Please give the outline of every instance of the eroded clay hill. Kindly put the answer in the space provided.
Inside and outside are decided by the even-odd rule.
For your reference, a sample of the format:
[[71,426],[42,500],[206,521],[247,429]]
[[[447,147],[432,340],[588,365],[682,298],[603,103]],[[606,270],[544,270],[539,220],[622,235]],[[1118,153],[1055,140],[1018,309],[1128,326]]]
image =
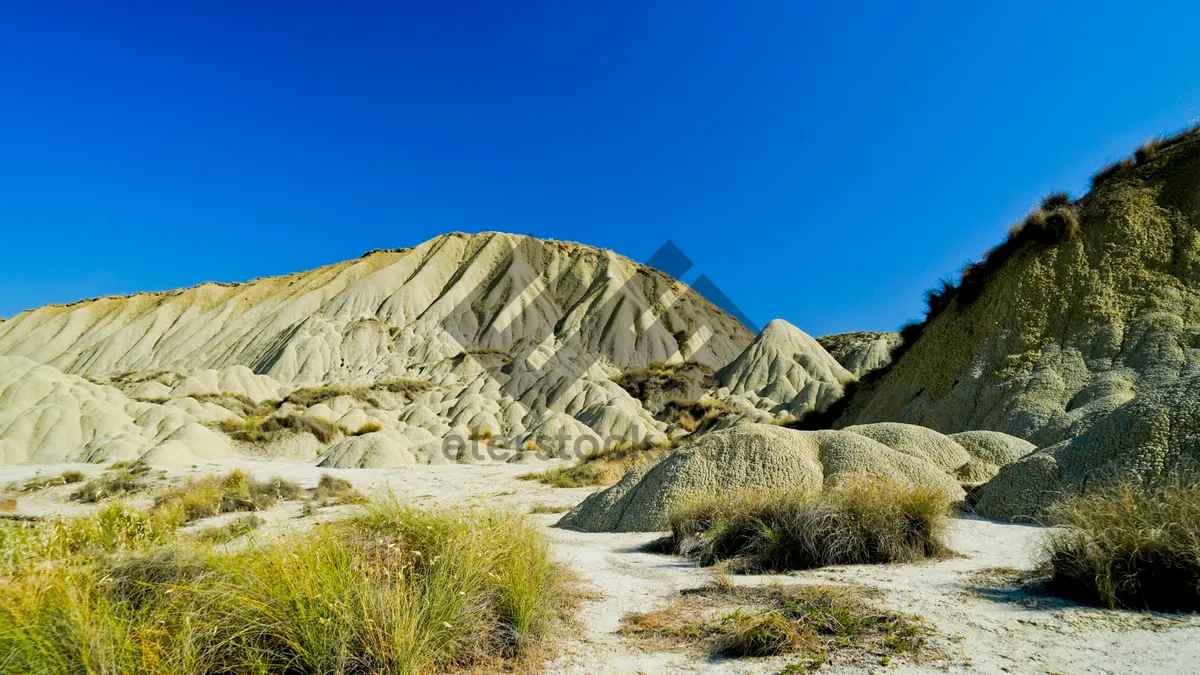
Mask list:
[[997,430],[1030,440],[1042,450],[1008,467],[980,491],[980,512],[991,517],[1016,518],[1033,515],[1046,500],[1105,471],[1129,469],[1152,473],[1183,458],[1200,458],[1200,303],[1200,136],[1194,131],[1140,150],[1137,158],[1100,175],[1092,192],[1072,205],[1062,198],[1050,199],[1032,223],[1054,236],[1020,239],[995,269],[978,266],[968,292],[939,292],[932,297],[933,315],[897,362],[868,385],[860,386],[835,427],[890,420],[921,425],[946,433],[977,429]]
[[[442,235],[411,249],[379,251],[312,271],[236,284],[209,283],[176,291],[103,298],[33,309],[0,323],[0,357],[11,377],[3,393],[5,410],[37,412],[0,417],[0,459],[7,463],[59,457],[105,459],[104,439],[123,438],[122,455],[158,447],[166,439],[159,418],[222,430],[236,446],[338,466],[392,465],[426,461],[477,461],[490,454],[472,445],[462,457],[447,457],[434,447],[452,433],[484,445],[489,437],[506,436],[502,449],[517,450],[556,436],[663,440],[666,427],[610,379],[616,373],[658,362],[697,362],[715,370],[733,360],[753,338],[742,325],[671,277],[608,251],[579,245],[498,233]],[[58,419],[68,420],[69,434],[53,430]]]

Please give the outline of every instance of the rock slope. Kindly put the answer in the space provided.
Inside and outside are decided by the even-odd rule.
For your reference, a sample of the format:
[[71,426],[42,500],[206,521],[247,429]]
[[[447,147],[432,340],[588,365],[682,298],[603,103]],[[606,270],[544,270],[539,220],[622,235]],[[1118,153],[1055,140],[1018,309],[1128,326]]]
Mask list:
[[813,338],[794,326],[779,318],[768,323],[750,345],[730,363],[716,373],[713,379],[722,387],[717,397],[726,398],[732,396],[747,400],[753,407],[774,411],[801,413],[814,409],[823,410],[842,396],[844,386],[856,379]]
[[187,464],[202,459],[219,459],[231,456],[231,449],[224,436],[196,423],[192,416],[176,407],[131,400],[115,387],[97,385],[78,376],[68,375],[21,357],[0,356],[0,464],[82,462],[97,462],[146,458],[161,463]]
[[[673,278],[608,251],[572,244],[499,233],[441,236],[410,249],[375,251],[360,258],[307,272],[234,284],[209,283],[175,291],[103,298],[34,309],[0,323],[0,354],[107,386],[105,396],[126,395],[112,406],[164,404],[191,421],[223,426],[241,449],[313,458],[338,445],[323,461],[328,466],[375,466],[440,460],[447,454],[422,447],[451,435],[513,450],[536,447],[550,454],[587,450],[612,439],[662,441],[664,427],[609,377],[653,362],[689,360],[715,368],[732,360],[752,339],[743,326]],[[30,461],[41,456],[37,440],[12,433],[0,462]],[[59,396],[42,415],[69,414],[72,404]],[[270,448],[251,447],[270,435]],[[301,440],[275,438],[290,433]]]
[[[590,531],[662,531],[669,510],[698,494],[713,494],[741,489],[816,489],[851,474],[863,474],[903,482],[939,486],[954,498],[965,496],[958,482],[962,471],[976,471],[982,463],[992,464],[999,458],[996,453],[979,453],[979,444],[960,444],[950,437],[913,425],[885,423],[822,431],[799,431],[767,424],[748,424],[712,433],[652,465],[637,467],[615,485],[591,496],[559,521],[561,527]],[[1005,443],[999,434],[992,438],[993,444],[1007,446],[1011,457],[1033,447],[1016,437]]]
[[860,387],[836,426],[886,420],[919,424],[945,432],[987,428],[1026,438],[1043,450],[1010,466],[980,492],[980,512],[993,518],[1032,516],[1047,499],[1108,470],[1126,468],[1153,472],[1182,459],[1200,459],[1200,447],[1190,421],[1200,393],[1195,381],[1200,372],[1200,134],[1191,131],[1140,154],[1140,163],[1129,162],[1101,176],[1092,192],[1071,206],[1058,197],[1047,206],[1078,212],[1078,228],[1050,243],[1032,241],[1018,246],[973,295],[933,295],[934,303],[945,304],[901,358],[869,387]]

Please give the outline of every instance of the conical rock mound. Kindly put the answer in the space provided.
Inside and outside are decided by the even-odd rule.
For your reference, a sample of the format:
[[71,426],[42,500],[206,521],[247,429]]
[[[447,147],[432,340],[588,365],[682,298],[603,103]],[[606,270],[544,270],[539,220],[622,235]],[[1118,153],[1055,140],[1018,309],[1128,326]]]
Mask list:
[[853,376],[814,339],[796,327],[781,319],[776,319],[767,324],[749,346],[730,363],[715,374],[714,379],[723,388],[720,394],[743,397],[761,409],[799,413],[814,409],[822,410],[841,397],[845,385],[854,380]]

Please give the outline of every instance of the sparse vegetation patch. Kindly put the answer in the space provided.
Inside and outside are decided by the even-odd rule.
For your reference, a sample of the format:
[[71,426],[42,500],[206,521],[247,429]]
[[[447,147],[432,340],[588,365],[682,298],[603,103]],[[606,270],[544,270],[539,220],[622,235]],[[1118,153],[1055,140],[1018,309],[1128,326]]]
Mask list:
[[679,399],[671,399],[663,406],[663,410],[655,418],[678,426],[690,433],[696,434],[703,433],[709,429],[722,418],[737,412],[735,409],[722,401],[715,399],[689,400]]
[[1070,599],[1111,608],[1200,611],[1200,479],[1190,470],[1152,481],[1124,478],[1065,497],[1049,509],[1049,523],[1062,526],[1049,535],[1040,568],[1048,577],[1048,591]]
[[201,537],[186,548],[177,543],[174,530],[152,514],[110,505],[95,516],[45,523],[0,526],[0,560],[28,560],[32,552],[60,564],[5,566],[0,591],[0,660],[6,673],[141,673],[171,675],[182,673],[372,673],[493,672],[533,667],[542,647],[572,615],[577,596],[566,572],[551,560],[543,534],[511,513],[471,510],[440,513],[418,511],[389,500],[370,504],[354,519],[231,552],[219,552]]
[[261,517],[254,515],[247,515],[235,519],[223,525],[207,528],[196,534],[198,538],[210,544],[224,544],[240,538],[261,527],[265,522]]
[[86,477],[81,471],[69,470],[56,475],[36,476],[25,481],[13,483],[6,488],[8,492],[25,493],[39,491],[54,487],[82,482]]
[[703,389],[711,385],[712,368],[695,361],[687,361],[679,363],[651,363],[644,368],[627,371],[613,377],[613,381],[642,403],[649,410],[656,413],[664,403],[671,399],[696,399],[702,394]]
[[382,380],[376,382],[373,388],[404,395],[410,399],[421,393],[431,390],[434,386],[431,382],[424,380],[400,378],[394,378],[390,379]]
[[589,453],[572,466],[555,468],[545,472],[522,474],[518,478],[528,480],[533,480],[556,487],[568,488],[614,484],[631,469],[646,462],[659,459],[673,449],[674,445],[669,442],[655,444],[649,443],[634,444],[624,443],[609,448]]
[[809,672],[828,662],[844,665],[860,665],[898,656],[917,658],[927,649],[931,631],[920,618],[877,609],[862,590],[850,586],[800,585],[739,586],[720,581],[702,587],[685,590],[675,602],[660,611],[623,616],[621,633],[653,649],[698,649],[712,656],[747,658],[792,654],[798,659],[788,672]]
[[185,523],[223,513],[242,511],[257,511],[269,508],[281,500],[294,500],[300,497],[300,488],[294,483],[278,478],[273,478],[265,482],[252,479],[240,470],[235,470],[222,477],[211,477],[189,481],[186,485],[172,489],[161,495],[155,501],[154,511],[178,524]]
[[357,491],[349,481],[329,474],[323,474],[320,478],[318,484],[313,493],[312,497],[314,501],[320,502],[322,506],[329,506],[341,504],[360,503],[367,499]]
[[271,443],[290,435],[305,433],[312,434],[320,443],[330,443],[338,437],[339,430],[336,426],[319,418],[303,416],[294,413],[287,415],[278,415],[249,418],[240,423],[232,422],[223,422],[216,425],[218,429],[225,433],[233,440],[254,444]]
[[119,463],[111,466],[119,468],[111,469],[98,477],[88,481],[69,496],[71,500],[87,503],[94,503],[105,499],[133,494],[143,491],[149,488],[146,477],[150,472],[150,467],[144,464],[136,463]]
[[943,539],[949,516],[950,498],[937,488],[859,477],[818,492],[794,490],[752,490],[696,497],[668,513],[669,536],[652,545],[655,550],[683,555],[705,565],[726,561],[732,570],[744,571],[783,571],[843,564],[869,564],[907,562],[943,556],[950,553]]

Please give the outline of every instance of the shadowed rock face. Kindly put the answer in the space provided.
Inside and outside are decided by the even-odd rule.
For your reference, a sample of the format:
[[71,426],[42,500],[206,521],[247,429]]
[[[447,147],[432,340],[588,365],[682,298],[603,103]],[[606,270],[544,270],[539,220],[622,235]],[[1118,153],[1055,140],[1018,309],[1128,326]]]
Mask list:
[[[746,328],[674,279],[608,251],[578,245],[498,233],[443,235],[411,249],[371,252],[358,259],[300,273],[237,284],[210,283],[176,291],[103,298],[34,309],[0,323],[0,356],[71,380],[39,415],[43,421],[85,410],[71,435],[18,423],[0,429],[0,462],[31,461],[40,457],[77,456],[83,447],[112,432],[143,451],[160,437],[135,419],[139,406],[156,406],[183,422],[255,426],[234,439],[270,439],[271,454],[314,456],[330,444],[341,443],[323,460],[327,466],[386,466],[446,460],[435,444],[447,436],[506,437],[488,447],[522,449],[532,443],[552,453],[562,450],[559,432],[591,449],[603,439],[664,441],[663,426],[609,378],[617,372],[654,362],[691,360],[715,369],[735,358],[752,339]],[[329,427],[319,443],[293,443],[277,436],[309,434],[313,419]],[[33,400],[37,392],[26,386],[20,401]],[[513,461],[528,461],[527,453],[512,452]],[[202,445],[199,432],[183,440]],[[150,456],[168,460],[165,449]]]
[[900,342],[900,334],[896,332],[854,332],[821,337],[817,340],[842,366],[856,377],[860,377],[891,364],[891,352]]
[[973,303],[956,300],[928,324],[914,345],[872,385],[857,392],[837,426],[885,420],[920,424],[946,433],[971,429],[992,429],[1027,439],[1043,450],[1005,468],[981,493],[980,513],[1004,519],[1034,514],[1049,495],[1082,483],[1090,474],[1119,466],[1154,472],[1179,455],[1195,455],[1188,425],[1167,422],[1184,419],[1200,394],[1200,388],[1188,385],[1200,372],[1200,140],[1196,135],[1161,151],[1152,161],[1111,178],[1079,202],[1080,236],[1051,245],[1026,244],[998,269]]

